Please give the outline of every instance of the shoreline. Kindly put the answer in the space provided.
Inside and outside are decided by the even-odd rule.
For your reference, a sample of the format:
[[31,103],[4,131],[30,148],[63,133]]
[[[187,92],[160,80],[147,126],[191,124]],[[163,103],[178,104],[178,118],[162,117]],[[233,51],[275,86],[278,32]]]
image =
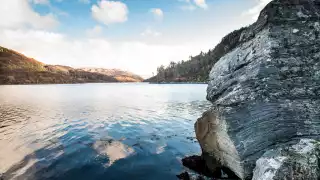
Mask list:
[[206,82],[148,82],[146,83],[153,84],[209,84]]
[[79,84],[77,85],[81,84],[79,85],[84,84],[120,84],[135,83],[145,83],[143,82],[86,82],[80,83],[81,82],[77,83],[28,83],[12,84],[0,84],[0,86],[15,85],[68,85]]
[[164,84],[162,85],[169,84],[175,85],[192,84],[208,84],[205,82],[158,82],[160,83],[154,82],[84,82],[82,83],[30,83],[6,84],[0,84],[0,86],[18,85],[64,85],[81,84],[128,84],[133,83],[131,84],[137,83],[154,84],[160,84],[158,85]]

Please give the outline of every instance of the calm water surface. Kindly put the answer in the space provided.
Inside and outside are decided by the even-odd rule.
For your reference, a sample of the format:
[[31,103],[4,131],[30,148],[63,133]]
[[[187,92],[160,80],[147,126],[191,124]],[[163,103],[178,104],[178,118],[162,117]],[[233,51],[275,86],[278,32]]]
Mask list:
[[139,84],[93,84],[71,85],[28,85],[0,86],[0,179],[39,179],[84,180],[145,179],[176,179],[176,175],[184,170],[180,161],[183,156],[200,153],[200,148],[194,137],[193,125],[196,120],[210,105],[205,99],[206,91],[206,85],[155,85],[141,83]]

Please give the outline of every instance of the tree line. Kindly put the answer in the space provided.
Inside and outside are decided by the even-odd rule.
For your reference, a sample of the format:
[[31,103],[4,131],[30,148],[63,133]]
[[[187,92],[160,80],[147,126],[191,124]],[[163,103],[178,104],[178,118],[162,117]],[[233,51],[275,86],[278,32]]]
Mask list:
[[185,61],[183,60],[176,62],[171,61],[169,65],[166,66],[162,65],[157,68],[157,74],[149,79],[145,80],[148,82],[204,82],[208,81],[209,77],[210,70],[219,59],[223,56],[241,43],[242,43],[241,34],[247,28],[241,28],[241,29],[234,31],[222,39],[222,41],[213,49],[211,49],[207,52],[202,52],[198,55],[194,56],[190,56],[188,60]]

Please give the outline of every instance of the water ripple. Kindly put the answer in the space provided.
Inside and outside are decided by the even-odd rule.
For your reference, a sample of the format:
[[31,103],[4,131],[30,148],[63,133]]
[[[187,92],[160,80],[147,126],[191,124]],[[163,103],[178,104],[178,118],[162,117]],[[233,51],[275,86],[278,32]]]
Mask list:
[[0,147],[0,176],[5,179],[100,179],[176,179],[175,175],[183,169],[180,160],[183,156],[200,152],[199,144],[195,142],[193,126],[195,120],[211,105],[205,99],[205,85],[151,85],[143,84],[96,84],[74,85],[45,85],[23,86],[0,86]]

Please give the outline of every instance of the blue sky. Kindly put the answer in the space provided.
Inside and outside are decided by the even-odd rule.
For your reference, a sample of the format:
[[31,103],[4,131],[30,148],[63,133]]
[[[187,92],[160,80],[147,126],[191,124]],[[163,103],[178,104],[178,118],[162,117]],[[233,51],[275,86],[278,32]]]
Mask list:
[[[243,10],[252,6],[254,1],[246,0],[216,0],[206,1],[208,9],[199,8],[192,0],[188,4],[186,0],[124,0],[120,1],[128,6],[128,19],[125,23],[121,23],[105,25],[101,22],[97,22],[92,16],[91,7],[99,2],[101,0],[93,0],[89,1],[83,0],[89,3],[81,3],[81,0],[50,0],[50,6],[42,4],[32,4],[33,8],[42,15],[47,14],[51,12],[55,12],[60,23],[60,25],[55,30],[69,34],[73,36],[82,36],[86,29],[99,25],[105,28],[104,34],[112,38],[126,39],[139,34],[144,30],[149,27],[159,30],[166,31],[172,31],[181,30],[185,33],[193,34],[189,31],[197,30],[198,31],[205,28],[208,28],[210,24],[219,23],[220,19],[227,19],[233,18],[235,14],[241,14]],[[154,8],[158,8],[162,10],[164,16],[162,21],[156,21],[150,10]],[[188,6],[193,7],[193,10],[185,10]],[[225,12],[226,8],[232,8]],[[238,1],[244,1],[241,3]],[[181,34],[180,32],[175,34]]]
[[17,50],[40,61],[50,64],[61,64],[76,67],[93,67],[116,68],[127,70],[148,77],[156,70],[157,66],[174,61],[185,60],[191,55],[195,55],[202,51],[206,51],[213,48],[225,34],[254,22],[259,12],[270,0],[116,0],[112,1],[104,0],[4,0],[0,10],[0,16],[9,18],[4,22],[0,22],[0,45]]

